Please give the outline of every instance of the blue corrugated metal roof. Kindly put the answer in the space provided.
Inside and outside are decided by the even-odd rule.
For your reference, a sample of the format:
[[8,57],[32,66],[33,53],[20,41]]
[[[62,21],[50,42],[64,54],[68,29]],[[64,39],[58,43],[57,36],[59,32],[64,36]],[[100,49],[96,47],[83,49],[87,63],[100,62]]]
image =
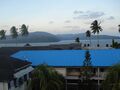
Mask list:
[[[81,66],[83,65],[83,61],[85,58],[85,54],[86,50],[31,50],[29,51],[25,50],[27,51],[22,51],[15,53],[17,54],[12,55],[12,57],[20,59],[25,60],[31,61],[33,65],[37,65],[45,63],[49,65],[50,66]],[[110,66],[112,65],[120,62],[120,49],[111,49],[109,50],[88,50],[90,51],[92,64],[94,66]]]

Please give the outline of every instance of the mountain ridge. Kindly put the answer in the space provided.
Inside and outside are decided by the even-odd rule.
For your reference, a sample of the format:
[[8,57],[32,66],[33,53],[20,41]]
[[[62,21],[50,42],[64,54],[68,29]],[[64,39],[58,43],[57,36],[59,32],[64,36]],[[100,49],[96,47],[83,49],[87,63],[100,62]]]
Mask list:
[[[76,37],[79,37],[81,41],[82,40],[89,39],[88,37],[87,39],[85,33],[71,34],[53,34],[46,32],[42,32],[36,31],[38,32],[30,32],[28,36],[23,36],[23,37],[19,35],[20,36],[16,39],[12,39],[12,37],[10,35],[6,36],[6,40],[0,40],[0,43],[34,43],[49,42],[58,42],[62,40],[75,40]],[[99,35],[99,39],[120,39],[120,37],[118,36],[104,35]],[[91,38],[92,40],[96,40],[97,38],[97,36],[96,35],[92,35]]]
[[[57,34],[57,37],[61,40],[76,40],[74,39],[78,37],[82,40],[88,39],[90,38],[87,38],[85,33],[80,33],[76,34]],[[120,37],[119,36],[105,35],[99,35],[99,39],[120,39]],[[95,39],[97,39],[97,35],[91,35],[91,39],[97,40]]]
[[0,43],[33,43],[46,42],[57,42],[61,40],[57,37],[56,36],[56,35],[46,32],[30,32],[28,36],[20,36],[19,34],[18,38],[15,39],[11,39],[13,38],[9,35],[5,37],[7,38],[4,40],[0,40]]

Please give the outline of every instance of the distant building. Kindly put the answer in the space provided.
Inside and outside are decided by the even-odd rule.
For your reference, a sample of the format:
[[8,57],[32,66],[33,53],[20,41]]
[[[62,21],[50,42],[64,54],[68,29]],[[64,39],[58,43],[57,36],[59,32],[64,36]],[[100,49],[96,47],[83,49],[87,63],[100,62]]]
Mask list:
[[[76,81],[80,80],[79,75],[80,77],[81,67],[83,66],[83,62],[85,58],[85,54],[86,50],[28,50],[23,50],[25,51],[20,51],[15,54],[12,55],[12,57],[17,58],[23,60],[27,57],[30,62],[32,62],[33,65],[45,64],[49,64],[48,65],[55,68],[55,70],[62,74],[66,79],[66,84],[67,82],[68,86],[74,85],[73,86],[77,86],[78,82]],[[91,59],[93,68],[93,72],[94,74],[92,78],[91,76],[91,80],[94,80],[98,87],[105,78],[107,71],[108,68],[113,65],[120,62],[120,49],[110,49],[108,50],[89,50],[91,55]],[[72,88],[71,86],[70,88]],[[74,88],[76,87],[72,87]]]
[[28,79],[30,78],[30,74],[33,69],[31,65],[31,62],[21,60],[16,58],[10,57],[6,55],[7,56],[3,55],[0,55],[0,90],[25,90],[27,83]]

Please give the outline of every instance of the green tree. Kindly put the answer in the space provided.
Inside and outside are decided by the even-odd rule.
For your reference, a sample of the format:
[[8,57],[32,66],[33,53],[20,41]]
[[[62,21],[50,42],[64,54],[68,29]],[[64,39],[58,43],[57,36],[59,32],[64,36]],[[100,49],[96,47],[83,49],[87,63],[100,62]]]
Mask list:
[[0,30],[0,38],[1,40],[6,39],[6,31],[4,30]]
[[27,36],[29,34],[28,30],[28,26],[27,26],[24,24],[23,24],[20,29],[22,37],[23,36]]
[[99,47],[99,33],[103,30],[100,25],[102,23],[98,23],[98,21],[96,20],[92,22],[90,27],[93,34],[96,34],[97,32],[98,45]]
[[31,79],[29,86],[29,90],[30,90],[31,86],[33,90],[63,90],[64,86],[64,80],[63,76],[57,73],[52,67],[48,67],[47,65],[38,65],[40,66],[36,67],[32,74]]
[[80,40],[78,36],[75,40],[75,43],[76,41],[79,45],[80,41]]
[[91,56],[90,52],[87,50],[85,53],[85,58],[83,62],[83,65],[80,78],[81,78],[80,86],[81,84],[82,88],[79,89],[81,90],[93,90],[93,83],[91,79],[92,75],[93,75],[92,71],[92,67]]
[[90,46],[91,44],[91,33],[88,29],[86,32],[86,37],[88,37],[90,42]]
[[85,60],[83,62],[83,76],[85,79],[86,80],[90,79],[90,78],[92,74],[92,68],[91,55],[89,51],[87,50],[85,53]]
[[14,40],[15,37],[15,40],[18,36],[17,28],[14,26],[12,26],[10,30],[11,35]]
[[102,85],[103,85],[103,90],[120,90],[120,64],[116,64],[118,65],[115,65],[110,68],[109,69],[105,80]]

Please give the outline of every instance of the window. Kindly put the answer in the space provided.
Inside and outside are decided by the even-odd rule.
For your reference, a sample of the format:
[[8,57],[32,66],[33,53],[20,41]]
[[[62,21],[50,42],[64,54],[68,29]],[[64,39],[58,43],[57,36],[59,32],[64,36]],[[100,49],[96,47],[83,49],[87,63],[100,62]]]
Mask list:
[[100,72],[104,72],[106,70],[104,68],[100,68]]
[[8,89],[12,88],[11,87],[11,84],[9,80],[8,85]]
[[29,78],[31,78],[31,72],[29,72]]
[[23,83],[23,78],[21,78],[23,77],[19,78],[18,82],[19,80],[19,85],[22,85]]
[[24,77],[24,81],[27,81],[27,74],[25,74]]
[[96,68],[93,68],[93,73],[96,73]]
[[14,79],[14,85],[16,89],[17,86],[17,78]]

